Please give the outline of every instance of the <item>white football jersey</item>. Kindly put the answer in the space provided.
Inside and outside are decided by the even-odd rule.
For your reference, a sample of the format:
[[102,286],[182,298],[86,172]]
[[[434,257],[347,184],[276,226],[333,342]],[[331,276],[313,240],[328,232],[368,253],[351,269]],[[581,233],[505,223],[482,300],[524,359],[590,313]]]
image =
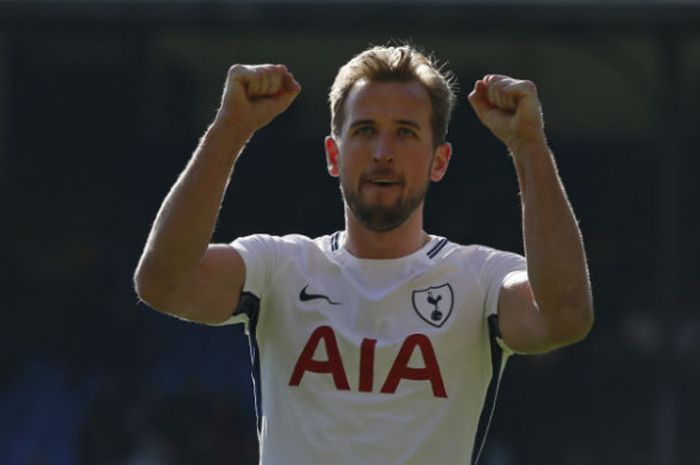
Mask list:
[[232,243],[246,264],[246,277],[240,303],[228,323],[244,322],[250,338],[262,465],[389,465],[472,464],[479,458],[503,370],[510,351],[499,338],[496,316],[499,292],[504,278],[511,272],[525,270],[524,257],[478,245],[462,246],[434,236],[421,250],[397,259],[358,259],[343,247],[344,232],[313,239],[298,235],[279,237],[260,234],[237,239]]

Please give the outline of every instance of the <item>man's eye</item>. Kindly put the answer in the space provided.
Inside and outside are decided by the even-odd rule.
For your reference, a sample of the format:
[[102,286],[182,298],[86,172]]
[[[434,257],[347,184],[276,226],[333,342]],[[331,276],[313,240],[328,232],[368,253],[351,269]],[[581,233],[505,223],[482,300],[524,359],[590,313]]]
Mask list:
[[374,132],[374,128],[371,126],[361,126],[356,129],[355,134],[360,135],[372,135]]
[[398,135],[402,137],[413,137],[417,136],[416,132],[412,129],[406,127],[402,127],[398,129]]

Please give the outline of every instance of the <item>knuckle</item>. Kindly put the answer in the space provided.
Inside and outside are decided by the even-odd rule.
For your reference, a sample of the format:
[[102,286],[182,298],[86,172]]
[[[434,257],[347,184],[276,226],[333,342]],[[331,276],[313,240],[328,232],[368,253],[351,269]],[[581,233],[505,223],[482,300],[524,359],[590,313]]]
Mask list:
[[259,71],[265,74],[269,74],[274,73],[275,69],[274,65],[270,64],[262,64],[258,66]]
[[229,75],[235,75],[239,74],[245,70],[245,66],[240,64],[234,64],[230,66],[228,71]]

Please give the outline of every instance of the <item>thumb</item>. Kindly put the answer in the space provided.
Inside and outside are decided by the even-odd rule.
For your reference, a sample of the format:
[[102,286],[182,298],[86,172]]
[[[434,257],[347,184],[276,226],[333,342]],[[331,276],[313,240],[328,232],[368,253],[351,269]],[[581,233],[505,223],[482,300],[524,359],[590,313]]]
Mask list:
[[478,118],[483,124],[487,124],[487,114],[494,109],[493,108],[488,99],[488,86],[483,80],[476,80],[473,91],[468,95],[468,99]]
[[282,85],[280,90],[277,94],[276,97],[280,98],[280,102],[284,105],[284,108],[287,108],[299,94],[301,91],[301,85],[297,82],[292,73],[288,72],[284,76]]

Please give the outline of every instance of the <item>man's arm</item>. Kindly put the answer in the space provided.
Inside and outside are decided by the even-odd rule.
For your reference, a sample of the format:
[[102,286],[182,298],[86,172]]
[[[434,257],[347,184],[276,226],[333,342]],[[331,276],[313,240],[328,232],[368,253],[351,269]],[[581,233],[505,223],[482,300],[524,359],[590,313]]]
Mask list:
[[592,297],[585,253],[580,230],[558,174],[554,158],[546,143],[540,104],[535,85],[529,81],[516,80],[502,75],[489,75],[477,81],[469,99],[478,117],[508,148],[514,160],[521,193],[524,243],[528,272],[511,275],[504,283],[500,293],[498,308],[500,330],[507,345],[518,353],[541,353],[576,342],[584,338],[591,329],[593,321]]
[[134,276],[135,287],[139,297],[155,309],[193,321],[214,324],[225,321],[237,305],[245,277],[245,267],[240,255],[228,244],[210,244],[221,203],[236,160],[255,131],[267,124],[290,105],[300,91],[300,86],[283,65],[264,65],[254,66],[234,65],[229,70],[220,108],[213,122],[204,135],[186,167],[166,197],[156,217]]

